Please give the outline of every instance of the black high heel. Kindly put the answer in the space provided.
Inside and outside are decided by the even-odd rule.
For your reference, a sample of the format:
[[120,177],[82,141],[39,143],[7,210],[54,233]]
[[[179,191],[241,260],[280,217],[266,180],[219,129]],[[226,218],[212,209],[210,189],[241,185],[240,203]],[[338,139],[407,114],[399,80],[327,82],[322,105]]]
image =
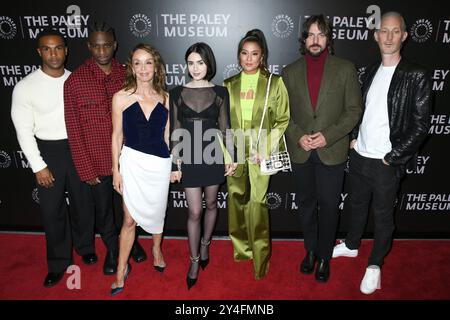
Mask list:
[[[188,290],[196,284],[198,277],[198,272],[197,274],[197,278],[190,278],[189,275],[189,270],[186,279]],[[195,263],[199,263],[200,255],[198,255],[198,256],[194,258],[195,257],[190,256],[191,264]]]
[[[166,264],[164,263],[160,265],[153,265],[154,268],[157,272],[162,273],[163,273],[166,267]],[[154,258],[155,256],[154,252],[155,248],[155,247],[152,247],[152,252]]]
[[[200,259],[199,264],[203,271],[207,266],[209,263],[209,251],[208,253],[208,258],[206,259]],[[211,239],[205,243],[203,237],[201,240],[201,246],[208,247],[210,245],[211,241]]]
[[127,264],[127,268],[125,272],[124,278],[124,282],[122,286],[121,287],[115,286],[115,282],[113,283],[111,287],[111,291],[110,295],[113,296],[114,296],[120,293],[124,290],[125,281],[127,280],[128,276],[132,269],[130,264],[128,262]]

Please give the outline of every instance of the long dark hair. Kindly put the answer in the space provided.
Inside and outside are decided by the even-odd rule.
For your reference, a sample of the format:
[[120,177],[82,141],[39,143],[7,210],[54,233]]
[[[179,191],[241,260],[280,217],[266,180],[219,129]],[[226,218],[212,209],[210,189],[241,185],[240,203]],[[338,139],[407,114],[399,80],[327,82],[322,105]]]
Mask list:
[[300,52],[304,55],[307,51],[305,42],[308,37],[309,31],[312,24],[317,23],[319,29],[327,38],[327,46],[329,54],[334,54],[333,38],[332,33],[332,26],[330,20],[322,14],[318,15],[313,15],[308,18],[304,23],[302,29],[302,34],[300,40],[299,38],[300,44]]
[[261,48],[262,54],[262,62],[260,66],[261,70],[262,69],[268,70],[268,57],[269,53],[267,44],[266,39],[264,34],[261,30],[257,29],[253,29],[249,31],[248,31],[244,37],[239,41],[237,56],[239,62],[239,56],[244,44],[247,42],[256,42],[259,46]]
[[155,73],[153,77],[152,85],[156,92],[164,98],[164,104],[166,99],[165,88],[165,82],[166,76],[163,59],[157,50],[151,46],[143,43],[140,43],[132,49],[126,62],[126,75],[124,84],[122,89],[127,90],[133,90],[133,93],[135,93],[137,89],[137,84],[135,76],[132,69],[132,59],[135,52],[140,49],[145,51],[152,55],[154,59],[155,69]]

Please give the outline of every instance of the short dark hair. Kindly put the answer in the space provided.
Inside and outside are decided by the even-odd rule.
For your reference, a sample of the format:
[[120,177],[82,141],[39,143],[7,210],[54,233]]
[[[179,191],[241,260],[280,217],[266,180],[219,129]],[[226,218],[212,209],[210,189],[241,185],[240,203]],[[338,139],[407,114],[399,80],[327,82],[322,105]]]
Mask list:
[[261,67],[265,68],[263,69],[268,69],[268,58],[269,52],[265,36],[263,32],[261,30],[257,29],[253,29],[249,31],[248,31],[244,37],[239,41],[237,56],[239,62],[239,56],[244,44],[247,42],[256,42],[259,46],[261,48],[262,54],[262,63]]
[[332,31],[332,26],[330,20],[322,14],[318,15],[313,15],[307,18],[303,25],[301,38],[299,39],[300,43],[300,50],[301,54],[306,54],[306,46],[305,42],[308,37],[309,31],[312,24],[317,23],[319,29],[327,38],[327,44],[328,50],[330,54],[334,54],[333,38]]
[[36,40],[37,47],[39,47],[40,39],[46,36],[56,36],[60,37],[63,41],[64,42],[64,46],[67,46],[66,40],[62,33],[57,30],[49,28],[47,28],[38,33]]
[[115,40],[116,40],[115,33],[114,29],[104,21],[93,21],[88,24],[88,37],[92,36],[90,35],[96,32],[101,32],[110,34],[113,38]]
[[[199,42],[190,46],[187,50],[185,54],[185,60],[187,63],[188,56],[192,53],[198,53],[201,57],[207,67],[207,72],[205,76],[205,79],[209,81],[214,78],[214,77],[216,73],[216,62],[215,57],[211,48],[209,45],[203,42]],[[189,76],[191,77],[190,73]]]

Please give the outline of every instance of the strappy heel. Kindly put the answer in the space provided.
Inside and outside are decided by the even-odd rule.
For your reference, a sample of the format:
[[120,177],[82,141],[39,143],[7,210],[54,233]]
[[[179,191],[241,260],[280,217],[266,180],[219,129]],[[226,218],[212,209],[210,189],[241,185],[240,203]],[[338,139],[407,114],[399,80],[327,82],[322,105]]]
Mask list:
[[[188,290],[196,284],[198,277],[198,270],[197,273],[197,278],[190,278],[189,275],[190,268],[189,270],[186,279]],[[195,263],[199,263],[200,258],[200,254],[196,257],[194,257],[190,256],[191,266]]]
[[200,259],[199,263],[202,270],[206,270],[205,269],[209,263],[209,246],[211,242],[211,238],[209,241],[205,242],[203,238],[201,240],[201,246],[204,247],[208,247],[208,258],[204,259]]

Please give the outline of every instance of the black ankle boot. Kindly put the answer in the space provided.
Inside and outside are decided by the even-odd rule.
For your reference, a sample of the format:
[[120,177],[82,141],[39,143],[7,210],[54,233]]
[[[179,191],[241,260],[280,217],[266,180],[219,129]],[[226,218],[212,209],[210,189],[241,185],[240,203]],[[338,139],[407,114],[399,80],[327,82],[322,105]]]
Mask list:
[[300,268],[300,272],[304,274],[311,274],[314,270],[315,265],[316,261],[316,257],[313,251],[308,251],[301,264]]
[[197,278],[190,278],[189,276],[189,272],[192,266],[192,264],[197,263],[199,263],[200,257],[200,255],[198,255],[198,256],[194,258],[195,257],[190,257],[191,263],[191,265],[188,272],[186,279],[188,290],[196,284],[198,277],[198,273],[199,269],[197,272]]

